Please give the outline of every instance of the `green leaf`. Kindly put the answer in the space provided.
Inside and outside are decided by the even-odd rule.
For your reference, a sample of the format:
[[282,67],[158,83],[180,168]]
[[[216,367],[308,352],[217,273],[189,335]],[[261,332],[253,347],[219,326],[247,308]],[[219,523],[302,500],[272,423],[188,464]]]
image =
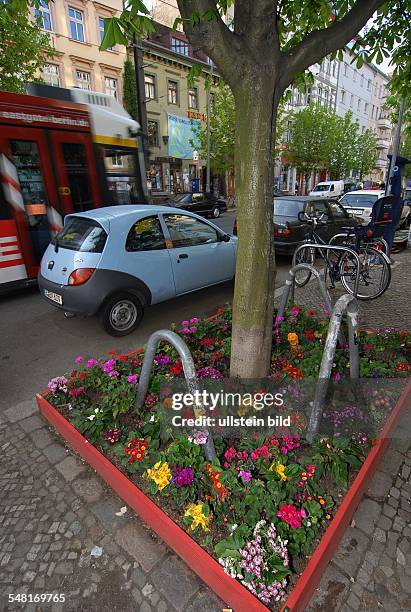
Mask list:
[[183,19],[180,17],[176,17],[173,23],[173,25],[172,27],[174,31],[176,31],[179,25],[182,24],[183,24]]
[[100,50],[105,50],[112,47],[116,44],[127,45],[127,40],[121,28],[119,19],[115,17],[104,19],[104,35],[100,45]]

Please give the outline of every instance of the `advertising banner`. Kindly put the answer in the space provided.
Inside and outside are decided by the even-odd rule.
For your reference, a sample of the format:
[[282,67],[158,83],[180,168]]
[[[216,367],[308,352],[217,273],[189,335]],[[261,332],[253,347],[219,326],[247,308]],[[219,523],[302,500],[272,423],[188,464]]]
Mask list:
[[168,113],[168,132],[169,136],[168,147],[168,152],[169,156],[182,159],[193,159],[193,155],[194,151],[199,149],[199,140],[196,131],[201,121],[183,117]]

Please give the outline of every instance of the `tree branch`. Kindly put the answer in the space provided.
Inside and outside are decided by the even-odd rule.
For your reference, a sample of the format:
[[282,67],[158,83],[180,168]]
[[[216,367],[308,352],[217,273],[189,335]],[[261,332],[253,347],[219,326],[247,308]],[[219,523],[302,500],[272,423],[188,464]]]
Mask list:
[[311,32],[299,43],[283,55],[287,65],[283,79],[287,87],[289,85],[296,74],[303,71],[310,66],[318,62],[324,57],[333,52],[344,47],[361,29],[379,6],[383,5],[386,0],[357,0],[351,9],[339,20],[335,22],[329,27]]
[[[241,42],[238,36],[227,27],[218,12],[215,0],[177,0],[178,5],[183,22],[184,31],[192,43],[206,52],[209,57],[216,63],[224,78],[230,85],[238,79],[238,72],[241,68],[240,54],[241,52]],[[208,21],[203,18],[204,12],[211,10],[215,12],[215,16],[212,21]],[[190,18],[193,13],[196,13],[200,19],[199,23],[193,26],[190,23]]]

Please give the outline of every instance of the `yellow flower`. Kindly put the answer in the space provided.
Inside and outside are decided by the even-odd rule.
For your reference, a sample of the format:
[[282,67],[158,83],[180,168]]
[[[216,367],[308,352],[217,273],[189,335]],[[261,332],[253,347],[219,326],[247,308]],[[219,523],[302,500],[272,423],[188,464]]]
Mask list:
[[282,481],[286,481],[287,480],[287,476],[285,474],[285,465],[281,464],[277,464],[276,468],[275,470],[278,475]]
[[184,516],[188,517],[192,517],[191,530],[193,531],[199,525],[203,530],[208,531],[208,524],[211,519],[211,515],[205,516],[203,513],[203,502],[199,501],[196,503],[190,503],[187,507]]
[[147,470],[147,474],[149,478],[153,480],[156,484],[159,491],[165,488],[169,483],[172,477],[172,475],[167,462],[163,462],[159,461],[152,468]]
[[314,331],[314,336],[317,338],[322,338],[323,334],[320,332],[316,331],[315,333]]
[[299,338],[297,334],[295,333],[290,333],[287,335],[287,339],[291,346],[292,347],[297,347],[299,343]]

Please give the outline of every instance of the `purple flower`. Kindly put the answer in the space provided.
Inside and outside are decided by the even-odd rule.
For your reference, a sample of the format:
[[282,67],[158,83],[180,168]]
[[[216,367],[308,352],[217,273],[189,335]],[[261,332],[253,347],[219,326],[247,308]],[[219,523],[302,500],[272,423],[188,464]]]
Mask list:
[[154,359],[155,363],[158,365],[168,365],[170,362],[170,358],[168,355],[160,353],[161,354],[156,355]]
[[108,373],[113,369],[116,364],[116,360],[114,359],[110,359],[103,364],[102,368],[104,372]]
[[185,327],[187,327],[189,325],[189,321],[187,320],[185,320],[181,322],[181,325]]
[[139,377],[139,374],[132,374],[134,375],[130,375],[127,377],[127,381],[130,383],[136,383]]
[[188,327],[184,327],[181,331],[180,329],[181,333],[187,334],[191,333],[189,328]]
[[48,384],[48,388],[53,394],[58,392],[60,391],[64,393],[68,393],[68,386],[67,388],[68,380],[66,377],[62,376],[51,379]]
[[176,465],[171,469],[175,475],[171,481],[179,487],[187,486],[191,485],[194,479],[194,473],[191,467],[186,468]]
[[190,332],[194,333],[197,329],[196,327],[191,327],[189,328]]
[[193,318],[188,322],[195,324],[197,324],[199,321],[199,319],[197,318]]
[[216,380],[222,378],[222,376],[220,372],[215,368],[211,366],[207,366],[209,367],[205,367],[198,369],[197,374],[198,378],[202,379],[207,378],[215,379]]
[[244,482],[250,482],[252,475],[251,473],[244,470],[241,470],[238,475],[239,477],[243,478]]
[[206,444],[208,437],[206,433],[199,430],[193,430],[191,436],[188,436],[188,440],[193,443],[197,445],[202,445]]
[[112,370],[108,372],[109,377],[116,377],[120,376],[120,373],[119,372],[115,370]]
[[87,361],[86,366],[89,368],[94,367],[92,366],[98,365],[98,360],[94,359],[91,359]]
[[75,363],[82,363],[80,362],[84,361],[84,357],[80,356],[79,356],[75,358]]
[[333,373],[333,378],[335,381],[339,381],[341,379],[341,375],[338,371]]
[[301,307],[297,306],[294,306],[291,310],[290,312],[292,316],[297,316],[301,311],[302,310]]

